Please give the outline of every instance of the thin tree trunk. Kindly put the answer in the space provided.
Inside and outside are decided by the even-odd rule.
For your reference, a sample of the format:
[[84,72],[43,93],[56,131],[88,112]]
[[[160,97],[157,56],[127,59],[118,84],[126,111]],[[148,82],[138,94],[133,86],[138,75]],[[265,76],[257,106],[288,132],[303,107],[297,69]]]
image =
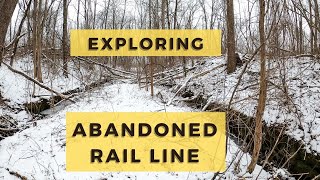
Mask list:
[[38,44],[37,46],[38,38],[38,32],[37,34],[38,28],[38,12],[37,14],[38,8],[38,0],[34,0],[33,15],[33,57],[34,73],[34,78],[38,80],[39,80],[38,77],[37,73],[38,73],[37,68],[37,64]]
[[161,0],[161,28],[164,29],[165,29],[165,23],[166,9],[166,0]]
[[167,24],[169,30],[171,26],[170,25],[170,21],[169,8],[169,2],[170,1],[166,0],[166,6],[167,12],[166,10],[167,18]]
[[258,104],[256,115],[255,129],[254,140],[254,149],[252,155],[252,159],[250,164],[248,167],[248,172],[252,173],[254,170],[257,163],[262,143],[262,120],[264,112],[267,93],[266,91],[267,89],[266,73],[265,60],[265,49],[266,51],[265,40],[264,22],[265,20],[265,0],[259,0],[260,13],[259,14],[259,26],[260,42],[261,46],[260,53],[260,88]]
[[307,24],[309,24],[310,32],[310,50],[311,54],[314,54],[314,30],[313,30],[314,28],[312,27],[313,23],[312,7],[312,3],[311,0],[308,1],[309,5],[309,9],[310,17],[309,16],[310,20],[310,23]]
[[300,42],[299,47],[300,45],[299,50],[300,48],[300,54],[303,54],[304,52],[304,48],[303,50],[304,45],[303,47],[304,43],[303,39],[304,33],[303,28],[302,24],[303,26],[302,21],[302,17],[303,16],[299,15],[300,17],[299,24],[300,40],[299,39]]
[[178,0],[176,0],[175,3],[174,17],[174,22],[173,29],[176,29],[177,27],[177,18],[178,4]]
[[79,29],[79,22],[80,8],[80,0],[78,0],[77,9],[77,27],[76,25],[77,29]]
[[42,9],[42,0],[39,0],[37,15],[38,20],[37,21],[37,63],[37,77],[39,81],[40,82],[42,83],[43,82],[42,77],[41,57],[42,47],[42,42],[43,28],[41,19]]
[[314,53],[317,54],[319,53],[318,46],[318,36],[319,20],[319,8],[318,1],[316,0],[314,0],[314,10],[315,14],[314,27]]
[[105,3],[105,17],[104,28],[107,29],[108,16],[109,12],[110,0],[108,0],[108,4],[106,5]]
[[92,29],[95,29],[96,25],[95,27],[96,23],[96,13],[97,9],[96,11],[97,7],[97,0],[95,0],[94,3],[94,9],[93,16]]
[[235,41],[234,22],[234,13],[233,4],[233,0],[227,0],[227,73],[229,74],[235,71],[236,67],[235,46]]
[[18,30],[16,34],[16,38],[14,44],[14,46],[12,54],[10,58],[10,66],[13,66],[14,57],[17,49],[18,43],[20,38],[17,38],[20,36],[24,22],[29,12],[31,5],[32,0],[29,0],[28,5],[27,3],[26,11],[25,9],[24,15],[22,19],[18,28]]
[[126,8],[127,0],[125,0],[124,5],[123,13],[120,26],[120,29],[123,29],[124,25],[125,16],[126,12]]
[[67,0],[63,0],[63,34],[62,43],[63,59],[63,74],[67,79],[68,75],[68,71],[67,56],[68,49],[67,42],[67,13],[68,9]]

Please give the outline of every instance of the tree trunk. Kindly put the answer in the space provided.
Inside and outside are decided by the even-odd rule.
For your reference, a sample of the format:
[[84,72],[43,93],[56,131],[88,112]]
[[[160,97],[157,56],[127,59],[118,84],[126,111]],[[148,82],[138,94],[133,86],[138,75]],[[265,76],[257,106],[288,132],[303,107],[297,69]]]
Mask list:
[[178,0],[176,0],[175,3],[174,16],[174,20],[173,29],[176,29],[177,27],[177,18],[178,4]]
[[68,49],[67,42],[67,13],[68,9],[67,4],[67,0],[63,0],[63,33],[62,44],[63,48],[62,46],[63,56],[63,74],[67,79],[68,75],[68,71],[67,58],[68,54],[67,56]]
[[227,73],[229,74],[235,71],[236,67],[235,46],[235,42],[234,23],[234,15],[233,0],[227,0]]
[[315,14],[314,27],[314,52],[315,54],[319,54],[318,45],[318,37],[319,21],[319,8],[318,1],[316,0],[314,0],[314,10]]
[[5,43],[5,39],[8,27],[9,23],[10,25],[11,18],[13,14],[15,8],[18,1],[19,0],[1,0],[0,3],[0,41],[0,64],[1,66],[2,59],[4,52]]
[[12,54],[10,58],[10,66],[13,66],[14,57],[16,53],[18,45],[19,39],[20,39],[19,37],[21,33],[25,19],[26,19],[29,12],[31,6],[32,0],[29,0],[28,4],[27,5],[26,9],[24,13],[24,15],[21,21],[16,34],[13,50]]
[[266,48],[265,43],[264,20],[265,14],[265,0],[259,0],[260,13],[259,14],[259,26],[260,42],[261,46],[260,53],[260,88],[258,104],[256,115],[255,129],[254,140],[254,149],[252,155],[252,159],[250,164],[248,167],[248,172],[252,173],[254,170],[257,163],[261,147],[262,141],[262,120],[264,112],[265,107],[267,84],[266,77],[265,56],[265,52]]
[[311,0],[308,1],[309,5],[310,21],[308,24],[309,24],[310,32],[310,50],[311,54],[314,54],[314,41],[313,43],[314,39],[314,30],[313,30],[314,28],[312,27],[313,23],[313,19],[312,8],[312,4]]
[[41,3],[43,1],[34,0],[33,19],[33,54],[34,72],[34,78],[35,78],[40,82],[42,82],[41,65],[41,37],[42,31],[40,25],[41,19],[40,21]]
[[161,0],[161,29],[165,29],[165,23],[166,9],[167,6],[165,5],[167,4],[166,0]]
[[79,28],[79,22],[80,8],[80,0],[78,0],[77,7],[77,25],[76,26],[78,30]]
[[303,23],[302,17],[303,16],[299,15],[300,16],[299,25],[299,30],[300,34],[299,39],[300,37],[299,43],[300,41],[299,48],[300,54],[303,54],[304,52],[304,48],[303,50],[304,46],[303,47],[304,43],[303,38],[304,34],[303,27],[302,21]]

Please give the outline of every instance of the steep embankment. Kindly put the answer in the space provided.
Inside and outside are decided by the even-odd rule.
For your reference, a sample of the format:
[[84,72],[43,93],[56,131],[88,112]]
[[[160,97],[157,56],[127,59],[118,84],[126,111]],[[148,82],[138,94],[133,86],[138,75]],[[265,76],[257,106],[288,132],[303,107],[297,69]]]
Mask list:
[[[269,153],[272,152],[265,167],[269,168],[276,167],[286,168],[292,174],[296,174],[295,177],[312,178],[320,173],[320,106],[318,102],[320,101],[320,80],[319,78],[320,66],[319,62],[311,59],[303,59],[288,58],[284,59],[270,60],[268,67],[268,92],[266,109],[264,115],[264,119],[263,132],[264,130],[263,143],[259,163],[262,165]],[[254,128],[254,117],[259,91],[259,66],[257,61],[250,62],[247,69],[243,71],[244,66],[238,67],[236,72],[229,75],[225,73],[225,66],[220,66],[225,63],[224,58],[216,58],[212,59],[206,59],[199,61],[197,67],[189,73],[187,77],[179,82],[170,90],[176,93],[179,92],[177,98],[171,98],[168,102],[183,102],[188,104],[193,107],[210,111],[226,111],[230,102],[231,108],[228,117],[229,130],[232,136],[240,142],[242,148],[252,152],[252,144]],[[235,87],[239,81],[239,87]],[[232,102],[230,100],[234,92]],[[166,85],[166,81],[161,84]]]

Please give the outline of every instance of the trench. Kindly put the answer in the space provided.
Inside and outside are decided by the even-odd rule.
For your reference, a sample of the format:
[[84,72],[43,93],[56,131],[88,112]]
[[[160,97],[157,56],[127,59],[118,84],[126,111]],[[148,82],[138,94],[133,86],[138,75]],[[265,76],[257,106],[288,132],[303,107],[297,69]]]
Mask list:
[[[272,170],[272,167],[281,168],[285,164],[283,168],[287,169],[292,176],[297,179],[312,179],[320,174],[320,155],[314,152],[310,153],[306,151],[304,143],[293,138],[286,134],[285,132],[281,133],[283,126],[282,124],[277,124],[269,126],[263,121],[263,140],[258,162],[258,164],[262,166],[264,161],[269,153],[271,152],[275,144],[277,144],[273,152],[269,158],[268,162],[264,168],[267,171]],[[240,146],[246,147],[243,150],[250,153],[252,156],[253,146],[253,142],[254,136],[252,131],[255,127],[255,118],[247,115],[239,111],[232,109],[227,114],[227,121],[229,129],[229,137],[235,141]],[[200,109],[206,103],[208,99],[200,96],[193,101],[186,101],[185,103],[189,106]],[[212,103],[208,106],[207,111],[218,112],[227,112],[226,106],[216,103]],[[280,136],[278,143],[276,143],[278,136]],[[188,94],[194,94],[187,90]]]
[[[268,160],[268,162],[264,168],[266,171],[270,171],[274,167],[287,169],[292,176],[297,179],[311,179],[320,174],[320,155],[314,152],[310,153],[306,151],[303,142],[297,140],[284,133],[280,135],[284,125],[278,124],[269,126],[263,122],[263,139],[262,146],[258,160],[258,164],[262,166],[264,161],[275,145],[278,137],[280,134],[279,140]],[[229,137],[235,141],[240,146],[245,147],[244,151],[251,154],[253,150],[253,144],[252,140],[254,139],[252,129],[254,129],[255,123],[255,118],[247,115],[239,111],[232,109],[227,113],[227,121],[229,129]],[[25,104],[26,109],[27,108],[33,113],[39,114],[51,108],[50,102],[54,101],[55,104],[61,101],[61,97],[54,96],[47,100],[41,100],[35,103],[37,104]],[[209,100],[203,96],[200,96],[192,101],[187,101],[185,102],[188,106],[199,109]],[[96,87],[109,81],[107,79],[102,81],[93,83],[89,85],[84,89],[77,88],[73,90],[68,91],[62,94],[67,95],[84,91],[91,88]],[[216,103],[212,103],[208,106],[207,111],[226,112],[226,109],[224,105]],[[183,95],[184,98],[192,96],[194,93],[187,89]]]
[[[62,103],[61,103],[63,99],[59,96],[51,96],[51,97],[47,99],[45,98],[40,98],[40,100],[23,104],[23,105],[27,111],[28,110],[31,114],[40,115],[46,115],[50,112],[46,111],[47,110],[51,109],[51,108],[59,103],[58,109],[54,110],[56,111],[72,103],[68,101],[67,100]],[[85,86],[84,88],[80,88],[80,87],[70,90],[67,91],[62,93],[64,95],[68,95],[68,96],[87,91],[94,88],[102,85],[111,81],[110,78],[106,78],[99,81],[97,81]]]
[[[29,112],[33,117],[33,119],[37,119],[37,120],[45,118],[48,115],[63,109],[68,105],[72,104],[72,102],[63,99],[59,96],[52,96],[49,98],[41,98],[37,101],[33,102],[30,102],[22,104],[22,107],[16,108],[18,107],[13,107],[3,102],[2,103],[3,106],[13,111],[18,112],[25,110]],[[0,141],[7,137],[12,136],[16,133],[25,129],[29,128],[31,124],[27,124],[23,126],[18,126],[18,124],[11,116],[7,115],[2,115],[0,118]],[[79,87],[62,93],[60,94],[66,95],[72,97],[79,93],[84,92],[89,90],[100,86],[106,83],[111,82],[111,78],[108,77],[101,80],[91,83],[82,88]],[[0,97],[1,101],[3,99]]]

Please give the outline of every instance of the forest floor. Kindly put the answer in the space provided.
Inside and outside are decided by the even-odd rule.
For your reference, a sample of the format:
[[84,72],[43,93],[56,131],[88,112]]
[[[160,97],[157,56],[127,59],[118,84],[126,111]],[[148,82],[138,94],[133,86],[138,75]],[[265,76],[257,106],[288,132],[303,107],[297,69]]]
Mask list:
[[[113,112],[120,111],[137,112],[176,111],[180,112],[199,111],[211,102],[228,105],[232,93],[241,73],[243,67],[239,67],[235,73],[228,76],[225,72],[225,67],[214,68],[226,62],[223,57],[198,60],[196,68],[188,73],[187,77],[180,80],[174,80],[176,85],[170,88],[166,87],[170,80],[162,83],[155,88],[155,95],[153,99],[147,91],[131,81],[112,81],[102,86],[81,94],[81,99],[78,95],[73,98],[76,102],[56,110],[50,108],[51,113],[42,119],[38,120],[36,124],[29,122],[33,117],[25,110],[14,110],[3,107],[0,115],[9,115],[20,124],[30,127],[0,141],[0,179],[18,179],[8,171],[15,172],[30,179],[100,179],[104,178],[111,179],[211,179],[215,173],[207,172],[150,172],[138,173],[134,172],[74,173],[65,171],[65,113],[70,111],[101,112]],[[308,59],[298,59],[291,58],[286,60],[270,62],[268,98],[264,119],[267,124],[287,124],[286,134],[304,142],[309,153],[320,153],[320,94],[320,67],[319,62]],[[258,179],[265,179],[270,178],[275,174],[285,174],[285,170],[277,169],[267,172],[258,165],[252,174],[247,174],[246,169],[251,159],[250,154],[242,150],[232,139],[228,138],[227,158],[226,157],[228,169],[222,176],[227,179],[233,179],[242,177],[255,178],[259,174]],[[258,95],[258,81],[259,73],[258,62],[252,61],[245,72],[230,106],[250,116],[254,116]],[[2,66],[0,70],[0,87],[3,98],[7,99],[6,103],[12,107],[20,107],[24,102],[36,101],[40,97],[31,97],[33,84]],[[69,78],[64,78],[61,73],[49,73],[44,75],[44,84],[61,92],[80,87],[85,83],[100,79],[102,74],[90,69],[77,69],[75,65],[71,65]],[[190,92],[195,96],[200,95],[209,101],[207,102],[200,102],[193,107],[189,106],[184,102],[189,98],[180,93],[175,96],[178,88],[184,87],[183,92]],[[32,75],[32,64],[29,56],[17,62],[14,67]],[[51,93],[43,90],[36,86],[36,95],[47,96],[53,95]],[[86,76],[87,82],[80,81],[79,75]],[[45,73],[52,66],[44,67]],[[206,70],[208,73],[197,76]]]

